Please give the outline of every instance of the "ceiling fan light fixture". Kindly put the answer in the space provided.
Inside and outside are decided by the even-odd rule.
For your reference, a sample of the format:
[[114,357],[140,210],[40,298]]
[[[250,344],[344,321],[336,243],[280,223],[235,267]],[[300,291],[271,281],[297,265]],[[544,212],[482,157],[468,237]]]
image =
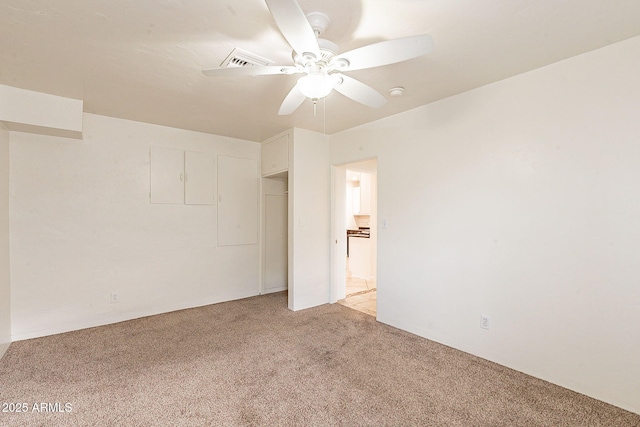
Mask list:
[[306,97],[312,99],[321,99],[328,95],[334,89],[334,80],[324,73],[321,72],[317,73],[310,73],[300,78],[297,83],[299,91]]

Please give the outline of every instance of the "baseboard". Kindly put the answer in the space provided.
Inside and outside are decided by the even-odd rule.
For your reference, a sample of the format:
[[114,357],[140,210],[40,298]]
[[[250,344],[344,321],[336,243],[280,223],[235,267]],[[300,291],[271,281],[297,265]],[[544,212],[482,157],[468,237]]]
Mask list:
[[289,288],[286,286],[282,286],[284,287],[272,288],[263,291],[263,294],[268,294],[278,292],[285,291]]
[[141,310],[135,310],[123,312],[111,312],[100,315],[96,315],[70,322],[65,322],[51,325],[46,328],[16,333],[12,334],[12,341],[19,341],[53,335],[112,324],[165,313],[231,301],[250,297],[258,295],[256,291],[239,293],[234,295],[227,295],[223,297],[212,297],[193,300],[185,302],[168,304]]
[[10,343],[5,343],[7,344],[0,344],[0,359],[2,359],[2,358],[8,349],[10,345]]
[[505,367],[545,381],[604,402],[620,408],[640,415],[640,408],[627,402],[623,402],[617,399],[612,399],[602,395],[587,392],[575,384],[569,384],[564,381],[560,381],[556,378],[548,376],[544,373],[534,369],[524,367],[510,362],[509,360],[492,357],[464,347],[458,343],[454,343],[442,336],[437,335],[428,330],[413,324],[409,324],[399,320],[385,316],[380,316],[380,312],[378,311],[377,321],[398,329],[405,331],[423,338],[472,355]]

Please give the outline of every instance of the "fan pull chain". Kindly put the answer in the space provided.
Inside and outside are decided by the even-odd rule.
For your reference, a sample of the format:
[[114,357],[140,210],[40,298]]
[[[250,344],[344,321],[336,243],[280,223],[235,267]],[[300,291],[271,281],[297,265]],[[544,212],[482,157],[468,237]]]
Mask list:
[[323,133],[326,137],[326,98],[327,97],[323,98]]

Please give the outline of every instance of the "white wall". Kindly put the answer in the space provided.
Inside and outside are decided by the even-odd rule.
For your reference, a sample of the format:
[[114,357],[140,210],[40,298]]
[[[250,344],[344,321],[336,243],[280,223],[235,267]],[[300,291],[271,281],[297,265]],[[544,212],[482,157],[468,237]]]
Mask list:
[[9,130],[73,138],[82,138],[83,118],[83,101],[74,99],[36,92],[4,85],[0,85],[0,118]]
[[[332,136],[331,162],[337,164],[365,157],[378,157],[378,320],[530,374],[633,411],[640,414],[640,338],[640,219],[640,36],[580,56]],[[480,315],[491,316],[491,330],[480,329]],[[383,218],[388,220],[388,230],[379,227]]]
[[9,244],[9,133],[2,123],[0,123],[0,358],[3,356],[11,341],[11,315],[10,308],[11,304],[10,293],[10,267]]
[[[149,204],[149,148],[151,144],[229,156],[259,159],[260,147],[257,143],[94,115],[84,114],[84,141],[10,131],[11,163],[10,181],[12,308],[12,337],[16,340],[109,323],[137,317],[255,295],[259,292],[259,245],[216,247],[216,206],[174,205]],[[120,302],[110,305],[109,294],[118,293]]]
[[289,237],[290,241],[289,260],[289,309],[300,310],[329,302],[330,278],[330,200],[331,170],[329,160],[329,142],[325,135],[296,128],[290,141],[289,198]]

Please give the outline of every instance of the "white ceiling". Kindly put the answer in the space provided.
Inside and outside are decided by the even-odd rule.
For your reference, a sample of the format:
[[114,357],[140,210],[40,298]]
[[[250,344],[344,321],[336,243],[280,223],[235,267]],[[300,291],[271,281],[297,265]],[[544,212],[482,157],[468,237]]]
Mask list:
[[[277,28],[263,0],[1,0],[0,5],[0,84],[83,100],[86,112],[258,141],[295,126],[329,134],[438,100],[640,34],[640,1],[631,0],[298,0],[304,12],[321,11],[330,15],[331,23],[323,37],[337,43],[343,52],[378,41],[426,33],[433,37],[436,49],[428,55],[402,63],[348,73],[386,95],[390,101],[379,110],[363,106],[335,92],[319,103],[316,117],[308,100],[292,116],[277,116],[279,106],[299,76],[205,77],[200,70],[218,67],[235,46],[267,58],[279,65],[291,65],[291,50]],[[399,98],[388,97],[388,90],[395,86],[405,86],[405,95]]]

